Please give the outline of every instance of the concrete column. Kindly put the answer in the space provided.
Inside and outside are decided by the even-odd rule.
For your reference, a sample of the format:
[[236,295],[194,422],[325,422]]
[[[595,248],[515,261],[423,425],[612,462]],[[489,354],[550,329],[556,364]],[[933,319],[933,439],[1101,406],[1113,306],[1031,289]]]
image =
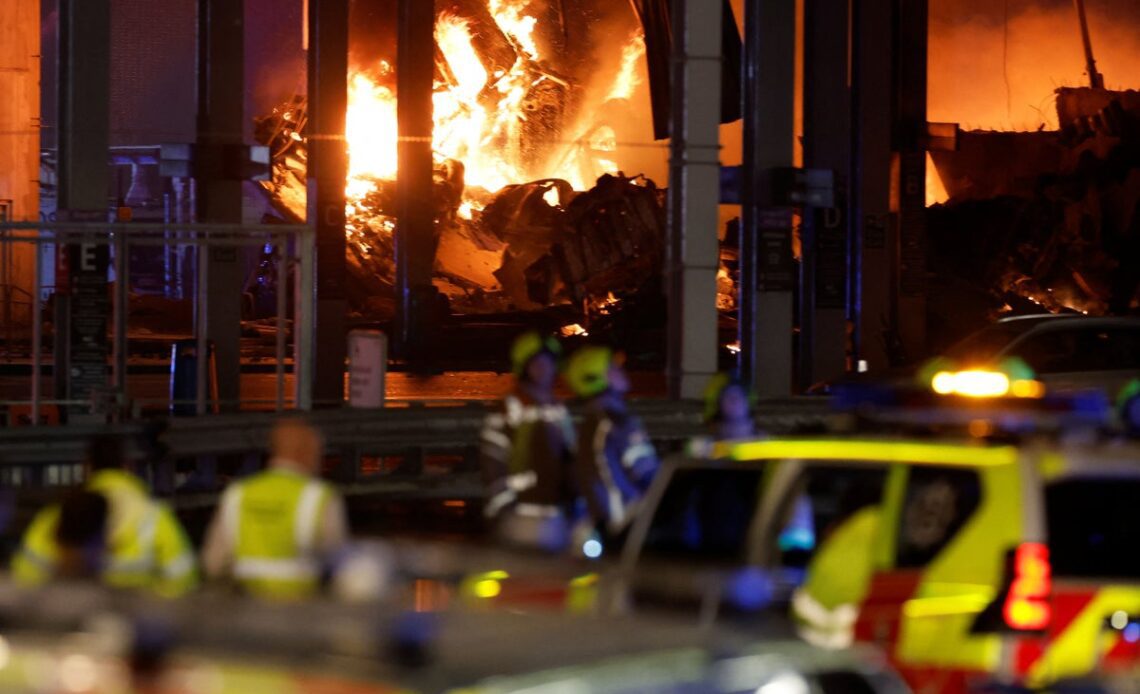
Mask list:
[[892,56],[892,0],[862,0],[853,4],[853,113],[855,133],[850,192],[856,263],[853,284],[856,321],[855,330],[856,358],[864,360],[872,371],[889,367],[884,330],[892,321],[892,257],[890,239],[894,236],[891,212]]
[[[199,0],[198,29],[198,143],[206,147],[217,147],[242,143],[244,126],[244,16],[242,0]],[[199,274],[206,286],[196,306],[197,324],[201,330],[204,317],[207,339],[214,341],[217,375],[217,395],[220,400],[235,402],[240,398],[241,291],[244,278],[237,248],[206,248],[199,250],[199,262],[204,262],[204,272]],[[198,217],[201,222],[238,224],[242,222],[242,181],[201,178],[198,183]],[[235,403],[226,409],[236,409]]]
[[[77,219],[106,220],[109,184],[110,22],[111,0],[60,0],[59,59],[58,210],[78,212]],[[76,244],[64,250],[63,256],[70,259],[70,287],[57,294],[54,368],[56,397],[85,400],[92,388],[106,387],[105,373],[107,353],[105,322],[107,318],[106,296],[93,291],[96,285],[106,281],[106,253]],[[69,290],[83,284],[78,301],[73,303]],[[82,319],[82,327],[72,324]],[[76,408],[77,414],[88,408]]]
[[816,382],[836,380],[846,371],[848,263],[848,233],[849,219],[846,190],[851,158],[851,121],[849,0],[806,0],[804,18],[804,167],[831,170],[835,176],[835,199],[832,208],[808,207],[804,212],[803,252],[801,294],[799,385],[803,390]]
[[794,158],[795,69],[796,47],[796,0],[746,0],[745,22],[743,210],[741,316],[742,368],[751,380],[755,392],[762,397],[779,397],[791,394],[793,375],[793,303],[794,273],[791,210],[773,208],[772,169],[792,166]]
[[895,57],[897,69],[896,101],[898,105],[895,136],[897,147],[892,207],[898,219],[897,328],[906,357],[911,360],[921,357],[926,349],[926,219],[925,211],[926,171],[925,137],[927,117],[927,78],[928,0],[906,0],[896,4],[898,33],[896,37],[898,53]]
[[668,362],[670,393],[673,398],[699,398],[717,369],[717,335],[716,278],[718,264],[719,138],[723,4],[698,0],[672,0],[673,37],[672,114],[669,201],[669,241],[666,261],[670,310]]
[[347,149],[345,137],[347,99],[348,1],[344,0],[309,0],[308,91],[309,118],[308,219],[316,229],[316,311],[315,364],[313,400],[319,407],[343,402],[345,360],[347,352],[345,275],[346,259],[344,192],[347,174]]
[[[39,219],[39,199],[38,192],[40,133],[40,16],[38,0],[0,3],[0,94],[4,95],[5,105],[0,111],[0,138],[0,202],[8,219],[15,221],[33,221]],[[0,323],[10,326],[28,326],[38,307],[38,298],[32,300],[37,246],[30,243],[4,244],[0,252],[0,305]]]
[[398,17],[397,92],[398,97],[399,167],[397,179],[396,282],[399,333],[396,347],[401,358],[422,364],[432,350],[431,336],[435,330],[435,292],[432,280],[435,252],[435,208],[433,202],[433,87],[435,51],[434,27],[435,12],[433,3],[420,0],[400,0]]

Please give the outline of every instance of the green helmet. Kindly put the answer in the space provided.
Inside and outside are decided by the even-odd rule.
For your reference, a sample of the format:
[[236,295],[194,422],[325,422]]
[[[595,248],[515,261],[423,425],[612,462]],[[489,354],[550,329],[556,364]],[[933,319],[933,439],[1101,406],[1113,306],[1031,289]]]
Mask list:
[[562,356],[561,344],[554,338],[549,336],[544,336],[535,331],[529,331],[516,338],[510,352],[513,373],[517,377],[523,376],[530,361],[540,354],[548,354],[557,360]]
[[597,346],[586,346],[577,350],[570,358],[564,374],[565,380],[576,395],[583,398],[593,397],[606,391],[609,387],[609,370],[614,358],[614,352],[609,348]]

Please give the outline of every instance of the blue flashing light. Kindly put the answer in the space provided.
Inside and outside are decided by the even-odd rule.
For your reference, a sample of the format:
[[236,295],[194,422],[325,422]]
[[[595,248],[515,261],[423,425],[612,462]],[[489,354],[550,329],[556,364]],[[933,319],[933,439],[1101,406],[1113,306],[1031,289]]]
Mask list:
[[727,587],[727,598],[731,604],[743,610],[754,611],[762,609],[771,603],[773,595],[773,589],[771,577],[764,571],[758,567],[753,566],[741,569],[735,572],[729,580]]
[[1140,622],[1131,622],[1124,628],[1122,636],[1127,643],[1133,644],[1140,641]]
[[599,540],[591,538],[584,543],[582,547],[582,551],[585,556],[590,559],[597,559],[601,557],[603,553],[603,545]]

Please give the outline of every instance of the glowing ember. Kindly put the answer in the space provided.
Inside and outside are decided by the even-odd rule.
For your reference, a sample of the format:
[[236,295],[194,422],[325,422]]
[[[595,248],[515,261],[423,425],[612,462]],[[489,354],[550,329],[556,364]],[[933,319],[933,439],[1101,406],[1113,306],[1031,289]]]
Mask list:
[[589,334],[585,328],[578,323],[567,325],[562,327],[560,331],[562,337],[588,336]]

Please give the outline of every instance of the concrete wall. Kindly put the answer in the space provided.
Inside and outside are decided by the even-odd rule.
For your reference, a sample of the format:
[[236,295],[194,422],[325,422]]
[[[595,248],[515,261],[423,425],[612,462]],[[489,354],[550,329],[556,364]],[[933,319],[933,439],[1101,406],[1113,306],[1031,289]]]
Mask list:
[[[38,220],[39,138],[40,15],[38,0],[21,0],[17,2],[0,2],[0,204],[8,206],[11,220]],[[10,287],[0,287],[0,321],[26,325],[31,314],[29,300],[34,279],[34,246],[27,244],[13,244],[5,248],[0,246],[0,283]]]

